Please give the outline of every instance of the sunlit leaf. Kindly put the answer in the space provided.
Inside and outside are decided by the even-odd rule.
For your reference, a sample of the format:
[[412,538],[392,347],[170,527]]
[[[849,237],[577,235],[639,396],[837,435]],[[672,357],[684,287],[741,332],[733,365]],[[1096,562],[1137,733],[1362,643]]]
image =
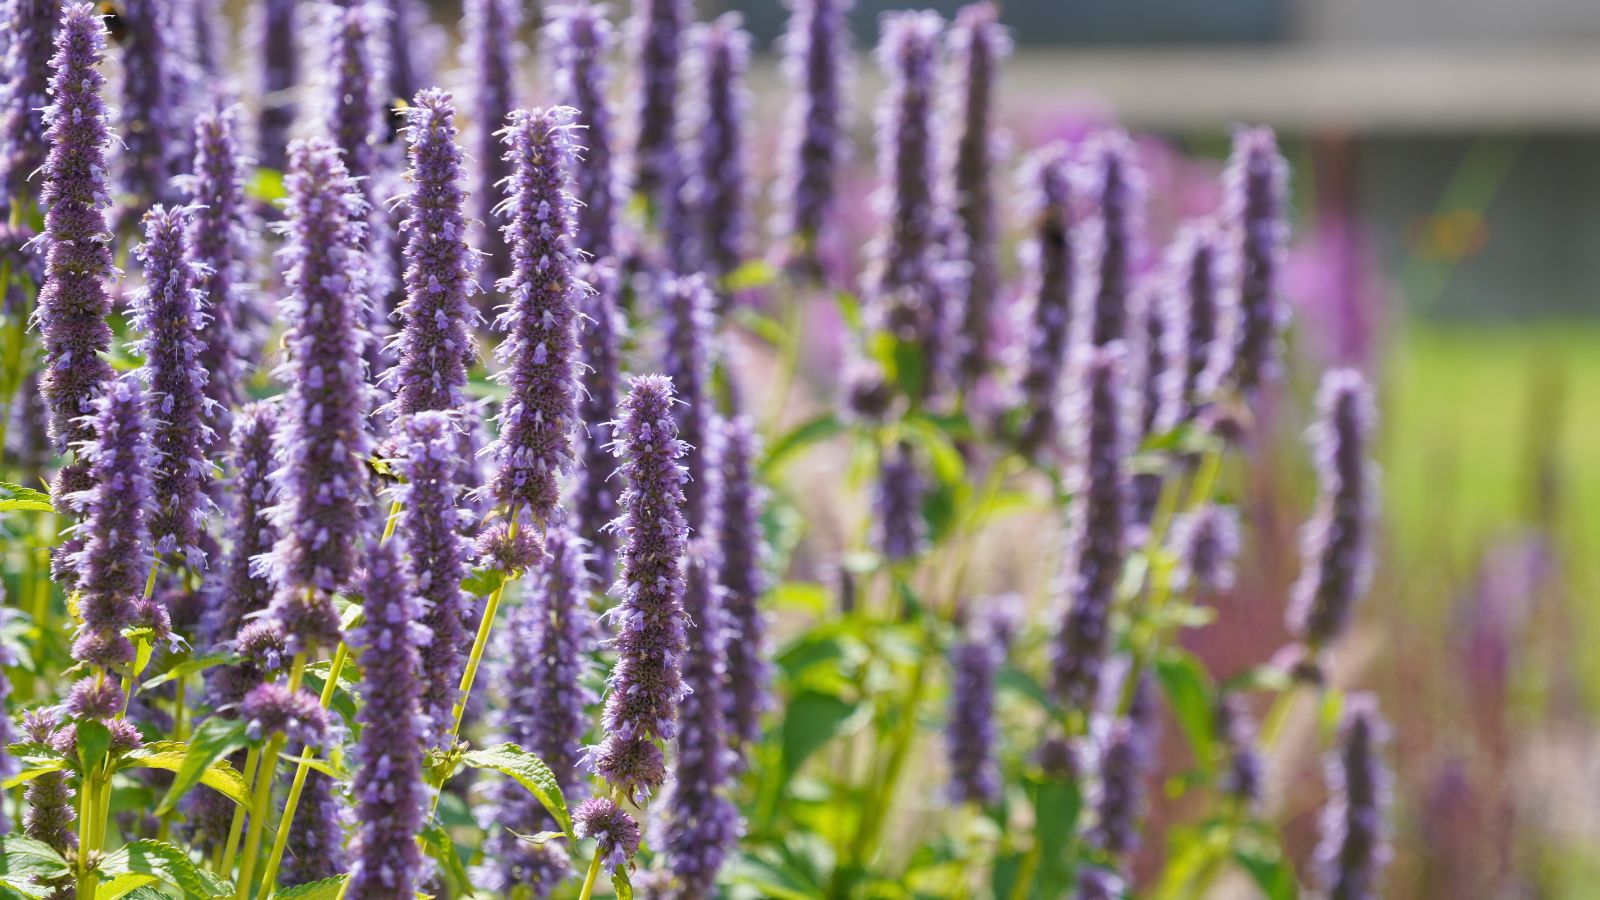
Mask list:
[[475,768],[491,769],[511,777],[529,791],[552,816],[571,840],[576,841],[570,815],[560,787],[553,773],[542,760],[513,743],[503,743],[494,747],[467,752],[463,757],[464,763]]
[[[175,773],[172,784],[156,809],[157,815],[164,815],[172,810],[180,798],[197,784],[204,782],[208,774],[223,771],[216,766],[226,755],[246,746],[245,723],[239,720],[214,717],[200,723],[187,745],[176,745],[161,755],[159,768],[168,768]],[[226,769],[233,777],[214,775],[209,785],[242,804],[248,804],[248,790],[237,772],[228,765]],[[175,766],[167,766],[167,758],[174,753],[179,755]]]

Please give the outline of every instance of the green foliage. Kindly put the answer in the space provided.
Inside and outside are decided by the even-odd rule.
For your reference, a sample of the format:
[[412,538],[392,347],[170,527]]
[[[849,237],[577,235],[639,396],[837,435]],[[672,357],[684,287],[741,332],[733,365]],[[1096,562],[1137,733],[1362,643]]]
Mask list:
[[178,800],[197,784],[204,783],[241,804],[248,804],[248,791],[241,778],[223,758],[246,745],[245,722],[213,716],[201,723],[188,743],[168,746],[159,756],[160,766],[155,766],[155,757],[145,757],[143,764],[153,767],[166,768],[175,773],[170,787],[156,809],[157,815],[165,815],[173,810]]
[[47,493],[6,482],[0,481],[0,512],[21,511],[50,512],[54,509]]
[[[198,900],[231,895],[235,889],[233,885],[198,866],[184,850],[170,844],[155,840],[137,840],[128,843],[118,850],[104,857],[99,866],[101,874],[113,879],[128,874],[150,876],[181,892],[182,897]],[[136,879],[131,879],[127,883],[129,892],[149,882],[133,883]]]
[[473,768],[494,770],[510,777],[530,792],[558,823],[569,840],[576,841],[570,814],[558,782],[546,764],[514,743],[503,743],[486,749],[470,751],[462,756],[462,763]]

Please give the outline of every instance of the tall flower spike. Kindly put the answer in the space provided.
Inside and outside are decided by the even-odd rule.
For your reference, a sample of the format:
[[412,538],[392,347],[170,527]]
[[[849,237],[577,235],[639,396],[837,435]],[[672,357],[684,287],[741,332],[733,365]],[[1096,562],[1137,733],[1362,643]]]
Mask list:
[[152,455],[145,427],[143,399],[137,378],[131,374],[111,382],[93,404],[92,428],[96,439],[79,443],[78,451],[89,464],[93,488],[65,499],[75,504],[85,519],[80,526],[85,539],[74,565],[78,575],[78,609],[83,625],[73,645],[74,658],[106,669],[133,660],[133,646],[121,632],[136,621],[135,599],[141,597],[152,561],[148,525],[153,505],[151,479]]
[[1325,374],[1318,392],[1319,418],[1311,433],[1319,477],[1318,505],[1302,534],[1303,572],[1291,592],[1288,620],[1291,632],[1313,651],[1324,649],[1344,632],[1355,604],[1366,591],[1371,579],[1373,520],[1377,504],[1377,467],[1370,457],[1376,414],[1370,387],[1356,370],[1340,369]]
[[1085,349],[1077,379],[1080,385],[1074,413],[1075,495],[1068,524],[1067,559],[1060,586],[1061,598],[1066,607],[1053,651],[1052,680],[1057,697],[1067,708],[1088,712],[1097,698],[1110,638],[1110,611],[1127,552],[1126,538],[1129,497],[1124,458],[1128,444],[1128,430],[1124,421],[1124,350],[1120,341],[1106,346]]
[[386,85],[386,100],[399,100],[412,97],[422,88],[422,80],[418,74],[418,66],[413,54],[412,42],[427,16],[427,7],[419,5],[415,0],[384,0],[382,7],[383,14]]
[[[577,109],[576,123],[583,128],[583,157],[575,164],[574,183],[578,202],[578,243],[594,260],[604,260],[620,254],[618,239],[619,198],[616,165],[619,137],[614,133],[610,95],[611,76],[607,60],[613,48],[614,38],[607,5],[580,1],[547,8],[543,51],[550,60],[557,103]],[[605,406],[607,417],[615,403]]]
[[51,59],[55,51],[57,24],[61,9],[61,0],[10,0],[8,36],[0,50],[0,71],[6,74],[7,84],[0,91],[0,210],[8,209],[12,203],[23,202],[29,193],[28,179],[44,164],[49,148],[45,110],[49,102],[48,92],[52,77]]
[[136,299],[134,325],[144,335],[136,347],[146,360],[142,372],[148,386],[152,412],[152,441],[156,462],[152,478],[156,503],[148,526],[157,553],[181,555],[191,570],[203,569],[207,560],[201,542],[205,519],[212,503],[208,495],[211,467],[207,452],[215,437],[205,390],[208,374],[202,364],[204,347],[199,334],[208,321],[187,246],[188,210],[155,206],[145,215],[145,240],[136,254],[144,269],[147,284]]
[[112,378],[112,369],[102,355],[109,349],[111,330],[104,319],[111,310],[105,284],[113,274],[109,232],[104,213],[110,202],[106,178],[105,148],[109,139],[102,93],[105,79],[100,71],[105,45],[105,26],[92,5],[73,4],[64,8],[52,63],[51,103],[45,111],[50,147],[44,170],[41,204],[45,212],[46,273],[35,313],[42,334],[46,371],[40,386],[50,409],[50,434],[58,453],[93,436],[85,417],[102,385]]
[[878,164],[882,185],[882,233],[875,247],[869,289],[883,326],[904,340],[921,343],[924,359],[925,380],[943,370],[948,338],[943,286],[939,275],[943,259],[941,243],[947,235],[946,211],[938,194],[940,144],[934,132],[939,41],[944,21],[934,12],[897,12],[884,15],[877,57],[888,86],[878,108]]
[[1000,222],[996,205],[994,180],[997,152],[993,110],[998,76],[1012,45],[1005,29],[999,24],[997,5],[986,0],[962,8],[956,16],[951,33],[957,83],[955,115],[962,125],[954,154],[954,213],[961,252],[954,254],[966,260],[965,297],[957,371],[963,385],[969,386],[990,367],[992,320],[998,304]]
[[683,33],[692,14],[686,0],[639,0],[629,23],[632,56],[638,60],[639,71],[635,88],[638,98],[635,120],[637,127],[633,147],[634,189],[659,209],[666,208],[665,191],[676,189],[681,177],[681,163],[676,144],[680,82],[680,60],[683,50]]
[[1392,776],[1382,758],[1389,732],[1371,695],[1359,694],[1346,698],[1346,709],[1339,733],[1338,745],[1326,761],[1326,776],[1332,797],[1321,818],[1321,841],[1316,852],[1317,881],[1331,900],[1367,900],[1381,896],[1381,877],[1390,857],[1388,816],[1392,792]]
[[1233,377],[1240,392],[1252,394],[1281,375],[1281,336],[1289,315],[1281,296],[1279,281],[1286,258],[1289,229],[1285,211],[1289,167],[1277,149],[1274,133],[1267,127],[1241,129],[1235,134],[1232,154],[1224,177],[1226,194],[1224,210],[1229,250],[1236,273],[1232,286],[1238,322],[1235,332]]
[[420,707],[430,724],[424,734],[430,746],[439,746],[451,725],[453,706],[465,661],[463,649],[471,644],[464,631],[466,604],[460,585],[466,574],[470,548],[462,533],[471,516],[459,506],[460,437],[458,424],[449,413],[423,410],[403,419],[404,441],[399,468],[405,479],[397,493],[403,509],[400,530],[408,550],[419,596],[423,599],[421,621],[433,637],[420,651],[424,681]]
[[576,274],[577,252],[573,246],[572,199],[567,189],[572,157],[573,111],[562,107],[514,111],[505,135],[506,159],[514,166],[504,202],[505,236],[512,249],[513,271],[497,287],[508,299],[494,325],[505,336],[495,355],[506,367],[499,375],[510,391],[499,416],[499,438],[485,451],[498,464],[489,492],[513,511],[525,507],[542,520],[548,520],[559,504],[560,478],[573,461],[572,438],[577,412],[576,347],[577,301],[583,287]]
[[208,318],[200,332],[204,344],[200,362],[207,373],[206,392],[216,414],[216,429],[221,432],[231,428],[229,411],[241,401],[239,356],[241,351],[236,331],[244,325],[252,241],[244,189],[244,176],[253,163],[240,153],[238,135],[240,107],[218,105],[202,113],[195,122],[195,145],[194,174],[183,179],[191,201],[189,247]]
[[[76,818],[74,799],[75,793],[64,770],[46,773],[27,782],[23,796],[22,832],[26,836],[42,842],[63,854],[77,847],[77,834],[73,824]],[[48,743],[58,727],[60,713],[58,707],[45,707],[24,712],[21,719],[24,733],[31,743]]]
[[1163,275],[1167,311],[1169,356],[1181,381],[1176,412],[1180,421],[1191,420],[1200,407],[1211,400],[1231,365],[1231,349],[1224,333],[1226,315],[1220,277],[1223,264],[1221,238],[1214,225],[1207,223],[1191,223],[1181,227],[1169,250]]
[[996,727],[994,719],[995,680],[1007,650],[1005,637],[988,617],[963,620],[960,636],[950,652],[952,675],[947,752],[951,770],[951,796],[955,801],[986,805],[999,799],[1000,775],[995,753]]
[[1146,673],[1135,686],[1126,716],[1112,722],[1100,748],[1093,798],[1094,819],[1088,834],[1089,843],[1120,864],[1138,847],[1139,823],[1145,801],[1144,779],[1156,748],[1157,691]]
[[853,74],[848,33],[844,19],[852,0],[789,0],[791,12],[783,40],[783,72],[792,94],[783,133],[775,231],[786,244],[786,261],[791,267],[814,276],[822,274],[817,242],[835,207],[839,171],[848,153],[849,104],[847,83]]
[[345,808],[336,781],[320,772],[311,771],[298,807],[295,827],[291,829],[283,862],[279,872],[278,884],[285,887],[327,879],[347,872],[349,868],[344,844]]
[[170,179],[182,165],[173,153],[183,142],[173,140],[177,115],[172,94],[172,67],[182,64],[169,45],[171,36],[161,0],[122,0],[117,10],[124,75],[121,137],[126,149],[121,156],[121,186],[132,198],[132,210],[139,214],[152,203],[171,199]]
[[272,607],[292,643],[337,641],[337,621],[328,592],[344,587],[353,572],[368,486],[368,391],[361,354],[365,341],[362,261],[357,247],[367,214],[336,148],[324,139],[296,142],[290,149],[286,260],[288,292],[282,317],[289,323],[283,378],[290,385],[283,424],[284,460],[277,477],[279,499],[271,514],[282,535],[272,553],[280,589]]
[[298,41],[300,30],[296,25],[298,0],[264,0],[261,7],[260,33],[262,37],[262,67],[261,88],[262,94],[258,132],[260,143],[258,154],[262,167],[282,173],[287,169],[289,134],[296,117],[296,94],[300,73]]
[[921,551],[924,541],[922,507],[925,485],[912,444],[902,441],[884,453],[880,461],[879,474],[874,501],[876,542],[879,551],[885,559],[894,562],[909,559]]
[[683,700],[676,770],[660,843],[680,889],[678,896],[689,898],[712,897],[716,875],[740,831],[738,811],[726,795],[732,757],[725,734],[723,653],[726,634],[710,541],[695,540],[688,551],[683,609],[692,625],[683,675],[688,691]]
[[391,408],[402,416],[424,410],[459,410],[468,402],[464,390],[475,349],[470,330],[479,317],[470,300],[479,287],[476,278],[477,259],[468,244],[461,176],[462,157],[450,94],[434,89],[420,91],[406,110],[411,189],[406,198],[404,296],[399,312],[402,327],[391,346],[397,361],[384,377],[394,396]]
[[684,691],[679,664],[686,649],[682,564],[687,530],[682,513],[684,472],[681,462],[687,451],[671,412],[675,399],[671,380],[657,374],[635,377],[619,410],[615,442],[627,486],[620,501],[623,512],[615,527],[623,536],[621,576],[611,590],[619,604],[606,615],[617,623],[619,630],[613,644],[618,656],[610,677],[604,715],[605,739],[589,753],[590,768],[630,798],[640,798],[661,785],[665,776],[663,754],[657,742],[675,737],[677,708]]
[[486,253],[484,272],[488,284],[511,274],[513,262],[509,236],[489,224],[494,221],[502,181],[512,175],[511,161],[504,156],[498,133],[517,104],[515,87],[519,62],[516,52],[518,41],[506,39],[521,30],[520,4],[514,0],[466,0],[463,24],[463,62],[471,71],[472,130],[468,146],[469,154],[477,162],[477,178],[472,192],[477,200],[475,219],[483,224],[479,244]]
[[1023,183],[1032,199],[1033,237],[1024,247],[1024,262],[1029,272],[1034,300],[1030,324],[1025,328],[1027,347],[1019,388],[1023,423],[1017,442],[1024,453],[1034,457],[1059,449],[1061,424],[1056,413],[1070,347],[1073,295],[1079,276],[1074,248],[1078,233],[1072,210],[1074,199],[1070,154],[1065,144],[1054,144],[1037,152],[1024,168]]
[[574,526],[580,535],[590,541],[591,547],[586,563],[597,584],[606,585],[614,576],[615,538],[607,527],[617,514],[616,488],[611,479],[611,417],[617,405],[620,374],[618,356],[622,319],[617,309],[622,282],[613,260],[605,259],[590,265],[587,276],[592,287],[584,317],[587,333],[580,342],[580,362],[586,373],[584,392],[579,395],[579,418],[586,426],[579,452],[582,463],[577,474],[578,481],[574,493]]
[[750,34],[742,28],[742,17],[737,13],[726,13],[707,25],[696,26],[690,37],[694,46],[700,100],[696,128],[697,150],[692,194],[701,220],[701,245],[708,275],[716,282],[738,269],[746,251],[748,184],[745,149],[749,94],[745,81],[750,51]]
[[698,536],[713,534],[714,514],[718,500],[716,461],[713,445],[714,407],[711,382],[713,353],[714,297],[703,274],[670,279],[661,289],[664,339],[663,368],[675,389],[679,403],[674,410],[680,436],[694,452],[685,460],[689,480],[684,489],[686,500],[683,514],[691,532]]
[[1093,137],[1085,151],[1085,162],[1093,182],[1094,213],[1084,243],[1087,261],[1083,309],[1080,313],[1083,340],[1096,346],[1129,339],[1129,312],[1144,204],[1144,182],[1132,141],[1121,131],[1106,131]]
[[759,741],[761,734],[761,716],[770,704],[770,668],[765,649],[766,623],[759,602],[766,589],[765,558],[762,517],[766,496],[756,479],[755,468],[760,452],[753,422],[743,415],[720,421],[721,508],[719,541],[722,558],[720,577],[724,591],[725,622],[728,635],[725,649],[728,687],[725,709],[732,744],[748,747]]
[[221,602],[206,630],[212,644],[233,640],[248,618],[268,607],[272,597],[272,583],[267,573],[253,563],[254,558],[270,552],[279,536],[266,515],[275,500],[270,475],[275,467],[275,439],[279,424],[279,411],[276,403],[260,402],[244,407],[236,418],[231,443],[231,467],[233,474],[228,490],[233,499],[231,524],[228,531],[232,544],[225,566]]
[[381,541],[369,535],[363,598],[366,619],[355,640],[363,651],[361,730],[357,748],[357,766],[352,785],[359,827],[354,871],[351,875],[349,896],[355,900],[381,900],[413,896],[423,864],[415,836],[422,831],[426,788],[422,779],[423,741],[428,721],[420,705],[424,686],[418,676],[421,660],[418,648],[430,638],[425,628],[414,622],[422,612],[410,572],[397,540]]
[[332,87],[329,126],[332,138],[339,148],[350,176],[371,205],[371,188],[369,180],[377,174],[375,134],[378,123],[378,102],[374,94],[376,69],[373,59],[376,24],[372,9],[363,1],[332,7],[329,40]]
[[[1163,433],[1175,425],[1179,414],[1182,375],[1178,360],[1174,357],[1172,335],[1175,325],[1169,318],[1158,287],[1145,282],[1136,292],[1133,310],[1136,320],[1131,342],[1137,347],[1139,428],[1141,438]],[[1160,483],[1158,475],[1152,483]]]

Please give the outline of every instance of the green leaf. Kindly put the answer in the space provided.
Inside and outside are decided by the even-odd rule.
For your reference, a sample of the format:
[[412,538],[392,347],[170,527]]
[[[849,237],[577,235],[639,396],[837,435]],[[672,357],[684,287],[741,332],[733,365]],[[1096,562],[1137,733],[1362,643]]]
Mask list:
[[113,877],[128,873],[140,873],[153,875],[163,882],[179,889],[186,897],[209,898],[232,894],[234,889],[230,883],[199,867],[183,849],[160,841],[146,839],[129,842],[120,849],[104,858],[99,868],[102,874]]
[[95,900],[117,900],[140,889],[159,881],[157,877],[149,873],[126,872],[100,883],[95,891]]
[[215,654],[183,661],[172,666],[165,672],[141,683],[139,687],[139,691],[146,691],[161,685],[213,667],[218,665],[233,664],[239,661],[239,657],[231,654]]
[[335,781],[342,782],[349,782],[352,773],[331,760],[314,757],[289,754],[281,754],[280,759],[288,763],[303,765],[312,770],[318,772]]
[[853,334],[858,335],[863,331],[864,323],[860,301],[853,293],[846,291],[840,291],[835,294],[835,302],[841,318],[849,331]]
[[773,587],[765,597],[765,604],[776,610],[791,610],[808,613],[818,617],[826,616],[831,598],[830,588],[817,582],[785,581]]
[[344,889],[344,879],[349,878],[343,874],[337,874],[331,878],[326,878],[321,881],[311,881],[281,890],[275,890],[271,893],[279,900],[336,900],[340,890]]
[[[358,706],[355,697],[356,682],[352,680],[354,665],[348,660],[344,663],[330,706],[355,731],[359,731],[357,718]],[[310,665],[304,670],[304,684],[314,693],[320,694],[325,686],[327,675],[331,668],[330,661],[321,661]]]
[[40,841],[21,835],[11,834],[0,836],[0,878],[9,881],[40,881],[55,878],[69,873],[70,868],[64,859],[50,846]]
[[270,168],[258,167],[252,174],[246,186],[246,195],[259,203],[270,204],[279,202],[287,196],[282,173]]
[[1234,849],[1233,858],[1248,874],[1269,900],[1292,900],[1299,896],[1295,874],[1289,864],[1274,847],[1253,841],[1239,841]]
[[611,878],[613,890],[618,900],[633,900],[634,895],[628,870],[627,863],[613,867]]
[[82,773],[97,772],[110,747],[111,738],[107,727],[98,721],[86,721],[78,723],[76,730],[79,757]]
[[[247,745],[244,722],[214,717],[202,722],[196,729],[172,771],[176,773],[171,786],[157,807],[156,815],[164,815],[172,810],[179,799],[198,783],[206,783],[242,805],[248,805],[248,789],[241,778],[223,759],[228,754]],[[233,780],[213,777],[214,783],[204,780],[220,761],[233,776]],[[142,764],[158,768],[167,768],[165,756],[159,756],[161,765],[150,762]],[[237,793],[227,793],[231,786]]]
[[784,782],[796,772],[806,759],[835,736],[844,722],[856,711],[856,705],[834,695],[808,691],[797,696],[785,706],[782,730],[782,766]]
[[461,583],[461,589],[476,596],[487,596],[495,591],[505,579],[504,574],[497,570],[486,566],[481,566],[473,568]]
[[28,881],[6,878],[0,878],[0,900],[45,900],[55,894],[56,889]]
[[0,481],[0,511],[33,511],[52,512],[53,508],[49,496],[43,492],[6,482]]
[[134,638],[136,646],[136,656],[133,666],[133,675],[136,680],[148,666],[154,654],[155,647],[148,634]]
[[724,276],[722,286],[726,291],[735,292],[765,287],[774,283],[778,277],[777,269],[768,261],[758,259],[749,261]]
[[441,865],[446,880],[457,893],[469,897],[474,896],[470,877],[448,833],[437,822],[430,822],[424,829],[422,834],[423,846],[426,853]]
[[25,783],[50,772],[61,771],[71,768],[71,762],[47,745],[34,743],[10,744],[6,749],[7,755],[21,764],[21,770],[0,784],[0,788],[7,790]]
[[503,743],[496,746],[466,753],[463,758],[464,763],[475,768],[491,769],[511,777],[529,791],[553,817],[570,840],[576,842],[571,819],[564,797],[555,776],[542,760],[513,743]]
[[567,836],[562,832],[556,831],[544,831],[531,835],[522,834],[510,829],[505,830],[520,841],[539,846],[554,840],[561,840]]
[[1208,768],[1213,764],[1215,749],[1215,715],[1216,701],[1209,676],[1199,661],[1185,651],[1170,649],[1155,660],[1156,672],[1172,707],[1181,729],[1184,733],[1200,766]]
[[298,885],[273,892],[276,900],[336,900],[339,896],[347,875],[340,875],[329,878]]
[[788,458],[812,445],[826,440],[844,431],[847,426],[832,412],[818,415],[795,426],[775,440],[768,448],[760,466],[761,473],[766,476],[777,471]]
[[1064,879],[1067,849],[1072,840],[1082,805],[1082,796],[1078,786],[1073,782],[1050,779],[1034,782],[1031,792],[1034,799],[1035,833],[1040,852],[1036,884],[1043,886],[1058,884]]

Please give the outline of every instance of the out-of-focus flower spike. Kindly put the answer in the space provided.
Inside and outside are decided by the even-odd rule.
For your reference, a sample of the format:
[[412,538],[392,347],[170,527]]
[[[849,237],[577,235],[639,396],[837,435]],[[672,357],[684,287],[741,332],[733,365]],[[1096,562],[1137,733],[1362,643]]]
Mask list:
[[44,165],[49,148],[46,109],[50,102],[48,93],[52,77],[51,60],[56,51],[56,35],[62,7],[60,0],[9,0],[7,38],[0,50],[0,72],[5,73],[7,84],[0,91],[0,213],[9,210],[11,204],[25,201],[30,193],[29,178]]
[[1332,797],[1321,818],[1321,840],[1315,855],[1317,881],[1330,899],[1337,900],[1372,900],[1381,896],[1381,876],[1391,856],[1388,816],[1392,798],[1392,776],[1382,757],[1389,738],[1388,727],[1379,712],[1374,698],[1366,693],[1347,696],[1336,748],[1329,754],[1326,764],[1326,776]]
[[714,533],[718,489],[713,427],[714,415],[711,380],[713,359],[714,297],[704,275],[692,275],[669,280],[661,288],[664,339],[663,370],[672,382],[678,402],[674,410],[680,437],[694,452],[685,460],[688,477],[684,515],[692,533],[698,536]]
[[[608,6],[580,0],[547,9],[543,51],[550,60],[557,103],[576,109],[575,122],[584,129],[580,143],[585,147],[575,166],[574,190],[578,203],[578,246],[598,262],[617,256],[621,250],[618,233],[620,204],[616,155],[619,149],[618,136],[614,131],[610,96],[611,76],[608,59],[614,44],[613,28],[607,16]],[[615,403],[606,407],[608,417]]]
[[1181,590],[1190,590],[1202,595],[1213,595],[1230,591],[1235,581],[1234,565],[1240,550],[1241,539],[1237,512],[1232,506],[1209,503],[1177,519],[1172,526],[1171,544],[1178,561],[1174,586]]
[[521,31],[521,5],[515,0],[467,0],[464,9],[462,54],[464,67],[471,71],[469,99],[472,109],[468,151],[478,169],[472,193],[477,202],[475,219],[483,225],[478,241],[473,242],[484,250],[483,282],[488,286],[511,274],[513,266],[510,238],[492,224],[504,180],[512,175],[512,165],[501,145],[499,133],[518,104],[516,85],[520,61],[517,51],[519,41],[507,38]]
[[725,708],[732,743],[743,750],[760,741],[762,713],[770,706],[771,667],[767,658],[765,617],[759,604],[766,589],[766,550],[762,520],[766,497],[754,471],[761,452],[753,423],[744,415],[720,421],[721,510],[720,521],[721,578],[726,612],[726,658],[728,689]]
[[1289,229],[1286,215],[1288,168],[1270,128],[1241,128],[1234,136],[1233,150],[1225,175],[1224,219],[1233,277],[1230,301],[1237,319],[1234,335],[1232,370],[1235,387],[1249,397],[1282,375],[1281,339],[1290,315],[1281,295],[1280,281],[1287,256]]
[[1023,169],[1023,189],[1031,200],[1032,236],[1024,246],[1023,259],[1029,274],[1033,303],[1031,318],[1025,330],[1027,345],[1019,388],[1023,422],[1017,441],[1021,450],[1033,458],[1060,450],[1062,425],[1056,413],[1069,356],[1074,292],[1080,276],[1074,246],[1079,235],[1073,213],[1074,193],[1071,155],[1066,145],[1057,143],[1036,152]]
[[902,441],[885,451],[880,463],[874,503],[876,508],[874,521],[877,548],[886,560],[896,562],[910,559],[922,551],[925,540],[922,506],[926,485],[914,448],[910,443]]
[[623,320],[617,309],[622,280],[613,260],[602,259],[589,266],[587,279],[592,287],[583,317],[586,333],[580,343],[581,365],[585,368],[584,391],[579,397],[579,418],[586,427],[580,446],[581,463],[574,492],[574,529],[591,544],[586,564],[597,585],[607,585],[614,576],[616,538],[607,526],[617,515],[617,487],[609,478],[613,468],[611,418],[617,406],[620,381],[618,354]]
[[783,74],[792,93],[784,128],[774,232],[784,244],[784,264],[813,278],[823,273],[817,243],[835,208],[840,170],[848,155],[849,91],[853,68],[845,17],[852,0],[789,0],[791,12],[783,41]]
[[631,54],[638,64],[636,121],[637,129],[633,143],[634,190],[649,200],[656,209],[663,210],[670,205],[665,195],[668,190],[677,190],[682,178],[682,162],[676,142],[679,119],[680,63],[684,48],[684,33],[691,17],[690,4],[683,0],[639,0],[628,24]]
[[174,67],[180,65],[161,0],[121,0],[117,10],[124,78],[120,133],[125,150],[121,155],[121,188],[130,198],[130,210],[136,217],[152,204],[173,199],[170,181],[184,164],[175,153],[184,143],[173,139],[178,129],[176,99],[172,94]]
[[259,26],[261,36],[261,101],[258,130],[259,141],[258,156],[263,167],[280,172],[287,170],[289,135],[297,114],[296,93],[300,77],[298,8],[300,0],[262,0]]
[[[695,209],[701,219],[701,246],[707,275],[724,295],[719,282],[737,269],[745,257],[748,226],[748,178],[745,151],[749,95],[745,82],[750,52],[750,38],[738,13],[728,13],[692,30],[690,41],[693,46],[698,100],[695,119],[696,156],[691,182]],[[728,299],[723,295],[720,304],[725,310]]]
[[1130,339],[1130,305],[1133,301],[1133,279],[1141,250],[1145,194],[1144,176],[1137,159],[1136,148],[1126,133],[1114,130],[1099,133],[1091,139],[1083,154],[1087,178],[1091,180],[1094,209],[1083,243],[1086,264],[1082,307],[1079,316],[1082,341],[1098,346]]
[[1146,794],[1144,781],[1156,750],[1157,691],[1150,676],[1146,673],[1135,686],[1127,714],[1111,723],[1100,747],[1095,782],[1092,788],[1093,821],[1087,836],[1089,843],[1119,865],[1126,865],[1128,858],[1138,847],[1140,818],[1143,814]]

